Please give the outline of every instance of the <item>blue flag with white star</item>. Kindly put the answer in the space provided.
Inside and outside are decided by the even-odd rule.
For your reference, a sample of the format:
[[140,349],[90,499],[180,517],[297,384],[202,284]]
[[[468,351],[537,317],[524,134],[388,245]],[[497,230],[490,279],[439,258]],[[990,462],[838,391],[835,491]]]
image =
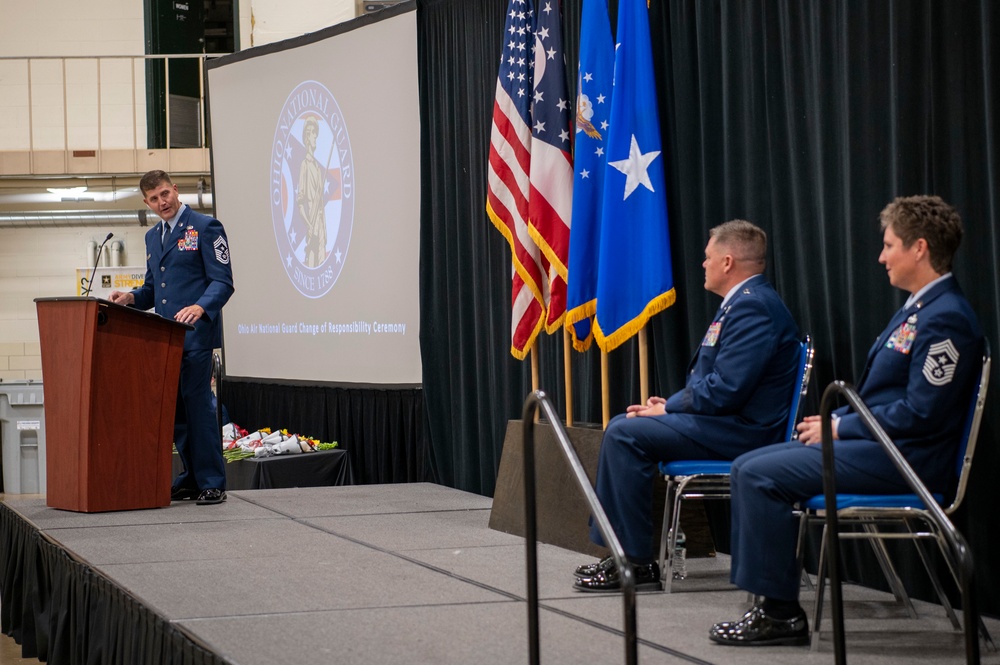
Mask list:
[[592,339],[592,320],[596,310],[602,203],[606,163],[606,143],[609,127],[615,55],[606,0],[584,0],[581,19],[578,78],[578,93],[576,110],[572,226],[569,243],[567,310],[567,324],[574,348],[582,352],[588,348]]
[[601,349],[609,352],[638,332],[652,316],[673,304],[676,298],[672,273],[665,187],[665,160],[662,153],[646,0],[620,0],[618,10],[617,47],[605,176],[594,336]]

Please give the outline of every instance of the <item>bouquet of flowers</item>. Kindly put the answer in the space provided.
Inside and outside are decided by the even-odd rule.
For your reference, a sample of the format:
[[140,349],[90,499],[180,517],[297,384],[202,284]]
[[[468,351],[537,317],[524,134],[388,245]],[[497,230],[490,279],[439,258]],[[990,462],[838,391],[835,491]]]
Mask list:
[[236,441],[245,437],[249,434],[246,430],[234,423],[227,423],[222,430],[222,437],[223,449],[227,450],[235,447]]
[[252,433],[248,433],[237,425],[233,424],[224,427],[223,440],[224,456],[228,462],[251,458],[261,458],[285,454],[296,454],[336,448],[338,442],[324,443],[303,435],[290,433],[287,429],[273,431],[269,428],[263,428]]

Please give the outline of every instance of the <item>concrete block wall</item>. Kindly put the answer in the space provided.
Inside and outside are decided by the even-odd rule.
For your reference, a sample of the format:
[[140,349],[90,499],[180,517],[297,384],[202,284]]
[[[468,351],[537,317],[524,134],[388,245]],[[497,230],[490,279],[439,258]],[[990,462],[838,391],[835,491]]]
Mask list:
[[123,265],[144,265],[144,227],[93,228],[83,227],[59,228],[0,228],[0,380],[42,379],[34,297],[77,296],[76,267],[88,267],[87,246],[89,241],[101,242],[110,230],[124,243]]
[[39,346],[37,342],[28,343],[0,343],[0,381],[7,381],[31,379],[36,380],[41,380],[41,362]]

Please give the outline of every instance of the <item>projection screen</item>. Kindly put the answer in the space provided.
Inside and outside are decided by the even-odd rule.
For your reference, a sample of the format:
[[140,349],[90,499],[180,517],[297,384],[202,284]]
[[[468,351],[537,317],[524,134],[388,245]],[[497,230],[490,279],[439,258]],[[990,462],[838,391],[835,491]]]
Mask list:
[[413,2],[310,35],[246,51],[210,64],[207,75],[213,157],[213,183],[216,213],[228,232],[236,291],[222,313],[226,370],[228,376],[339,383],[409,385],[420,384],[418,279],[420,188],[420,127],[417,76],[416,15]]

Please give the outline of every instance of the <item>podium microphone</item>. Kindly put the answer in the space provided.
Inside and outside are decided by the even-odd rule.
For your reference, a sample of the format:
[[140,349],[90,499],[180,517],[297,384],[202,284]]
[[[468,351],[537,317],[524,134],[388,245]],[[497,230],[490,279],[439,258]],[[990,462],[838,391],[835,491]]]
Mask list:
[[84,292],[84,296],[88,296],[92,293],[93,280],[96,274],[96,269],[100,261],[102,251],[107,242],[113,237],[113,232],[109,232],[104,240],[101,244],[97,253],[94,266],[87,287]]

